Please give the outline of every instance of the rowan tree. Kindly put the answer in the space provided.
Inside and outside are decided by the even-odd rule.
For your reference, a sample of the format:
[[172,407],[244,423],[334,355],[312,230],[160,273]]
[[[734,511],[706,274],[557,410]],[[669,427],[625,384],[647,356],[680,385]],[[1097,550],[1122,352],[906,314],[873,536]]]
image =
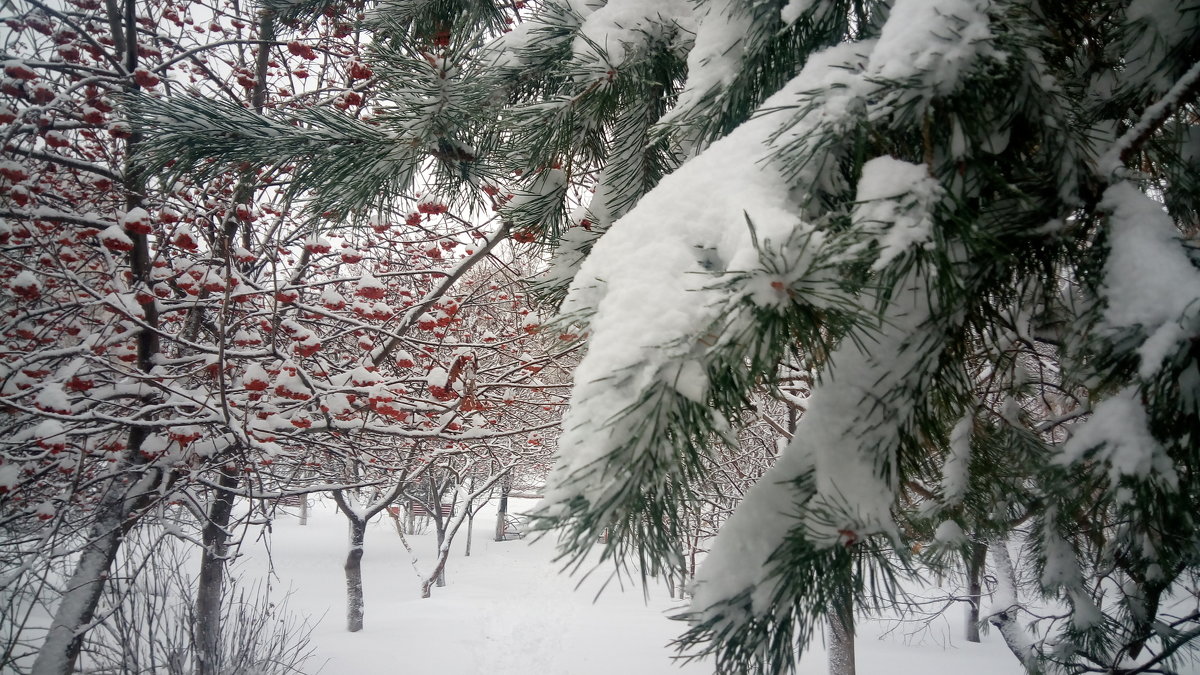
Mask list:
[[[354,5],[293,26],[271,11],[250,11],[235,3],[79,2],[58,9],[33,1],[16,5],[4,36],[2,106],[4,153],[0,174],[0,276],[4,277],[2,402],[7,412],[0,470],[0,521],[4,526],[5,629],[4,668],[61,674],[74,670],[114,559],[133,530],[161,520],[164,509],[188,509],[181,532],[204,543],[195,608],[195,669],[204,674],[221,668],[221,598],[236,502],[315,489],[286,473],[315,448],[344,453],[347,436],[365,426],[378,433],[354,452],[368,454],[399,439],[455,433],[433,423],[467,392],[466,356],[444,346],[467,299],[455,286],[505,239],[506,229],[452,219],[445,204],[408,192],[373,222],[342,220],[291,186],[303,167],[287,162],[243,163],[202,174],[151,177],[129,157],[147,146],[129,115],[144,102],[199,95],[243,111],[297,110],[326,105],[346,117],[369,117],[374,74],[360,59]],[[54,616],[49,628],[27,621],[39,606]]]

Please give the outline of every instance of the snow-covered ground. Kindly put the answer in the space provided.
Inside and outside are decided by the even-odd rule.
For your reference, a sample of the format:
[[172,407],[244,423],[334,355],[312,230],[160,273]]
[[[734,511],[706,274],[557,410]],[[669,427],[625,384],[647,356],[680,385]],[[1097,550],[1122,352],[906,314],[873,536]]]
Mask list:
[[[682,631],[683,625],[666,618],[680,603],[669,599],[664,588],[654,588],[646,601],[639,587],[620,588],[615,580],[596,600],[605,567],[579,585],[579,578],[560,574],[551,540],[493,542],[494,512],[486,511],[476,518],[472,557],[462,557],[466,528],[459,536],[447,568],[447,587],[434,589],[433,598],[420,600],[417,576],[389,518],[379,518],[369,526],[363,563],[366,604],[365,629],[358,633],[345,632],[343,562],[346,551],[345,521],[328,502],[317,502],[305,527],[295,517],[281,516],[272,526],[270,561],[274,564],[276,596],[290,587],[289,608],[319,622],[312,635],[317,654],[305,670],[326,675],[425,674],[616,675],[689,674],[712,673],[709,663],[676,663],[668,643]],[[859,674],[966,673],[973,675],[1016,675],[1022,671],[995,634],[986,636],[983,644],[968,644],[959,637],[962,610],[953,607],[946,619],[937,621],[915,641],[904,637],[914,629],[906,626],[880,638],[890,625],[879,622],[863,623],[857,644]],[[247,543],[237,571],[246,582],[268,570],[268,557],[258,544]],[[802,661],[801,674],[826,673],[825,654],[818,644]],[[432,563],[433,534],[409,537],[423,565]],[[529,502],[515,501],[515,509],[528,508]]]

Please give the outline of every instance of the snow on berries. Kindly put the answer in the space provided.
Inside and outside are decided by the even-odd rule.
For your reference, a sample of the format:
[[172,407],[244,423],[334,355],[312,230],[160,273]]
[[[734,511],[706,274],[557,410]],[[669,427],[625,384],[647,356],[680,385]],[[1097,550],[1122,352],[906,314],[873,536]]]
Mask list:
[[294,343],[294,352],[298,357],[305,358],[313,356],[321,349],[322,345],[315,333],[309,331]]
[[350,79],[353,80],[365,79],[369,78],[373,75],[373,71],[365,64],[360,61],[356,60],[351,62],[347,72]]
[[29,179],[30,175],[25,167],[15,161],[10,160],[0,161],[0,176],[14,183],[17,183]]
[[17,80],[32,81],[38,78],[37,72],[19,60],[13,59],[4,62],[3,69],[6,76]]
[[69,415],[74,411],[67,393],[60,385],[51,383],[44,386],[34,398],[34,405],[39,409],[48,412],[63,415]]
[[332,252],[332,246],[329,241],[318,235],[312,235],[304,241],[304,248],[309,252],[315,254],[326,254]]
[[66,448],[66,430],[60,421],[53,419],[47,419],[38,424],[33,430],[33,438],[37,446],[48,451],[52,454],[63,452]]
[[354,369],[347,374],[347,381],[352,385],[356,387],[369,387],[381,383],[382,379],[380,375],[373,370],[363,366]]
[[152,229],[152,220],[150,215],[144,208],[136,207],[125,214],[120,220],[121,225],[128,231],[137,234],[147,235],[151,233]]
[[312,398],[312,391],[297,372],[296,367],[284,367],[276,381],[276,385],[274,389],[275,394],[280,397],[298,401],[304,401]]
[[365,273],[359,280],[355,292],[356,296],[372,300],[381,300],[385,297],[386,288],[382,282],[369,273]]
[[133,250],[133,242],[125,233],[122,227],[117,225],[113,225],[100,233],[99,238],[102,244],[107,248],[115,252],[127,252]]
[[67,136],[58,131],[48,131],[43,137],[48,147],[57,149],[62,148],[69,147],[71,143]]
[[448,212],[448,208],[445,204],[430,198],[426,198],[418,203],[416,207],[419,213],[430,215],[436,215]]
[[458,393],[454,391],[450,379],[449,373],[444,369],[440,367],[434,367],[428,373],[426,379],[427,388],[431,396],[437,400],[444,402],[453,400],[458,398]]
[[395,357],[395,362],[398,368],[411,368],[415,366],[415,360],[410,352],[403,350],[397,350]]
[[180,248],[189,251],[196,251],[199,246],[195,233],[190,225],[184,224],[176,230],[173,242]]
[[261,392],[267,390],[270,380],[269,374],[258,364],[251,363],[246,367],[242,378],[243,386],[246,390],[254,392]]
[[156,87],[162,80],[145,67],[139,67],[135,69],[133,76],[136,83],[140,86],[147,89]]
[[235,261],[245,264],[252,264],[258,260],[258,256],[254,254],[242,247],[238,246],[233,249],[232,254]]
[[319,300],[322,306],[331,311],[337,311],[345,308],[347,304],[346,299],[332,287],[326,287],[322,292]]
[[340,253],[341,261],[347,264],[355,264],[361,261],[364,257],[361,252],[354,248],[347,246]]
[[185,446],[200,439],[203,435],[203,428],[197,425],[180,425],[169,428],[167,432],[168,438],[181,446]]
[[24,270],[15,277],[10,284],[10,288],[17,297],[27,300],[37,300],[41,295],[43,287],[31,270]]
[[235,346],[242,347],[249,347],[261,345],[263,342],[262,338],[244,329],[238,329],[235,333],[233,339]]

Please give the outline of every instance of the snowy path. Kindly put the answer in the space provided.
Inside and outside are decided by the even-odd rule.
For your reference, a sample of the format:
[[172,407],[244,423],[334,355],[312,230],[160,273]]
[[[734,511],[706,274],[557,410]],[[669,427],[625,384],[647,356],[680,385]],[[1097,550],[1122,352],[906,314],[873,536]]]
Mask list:
[[[280,518],[273,527],[272,555],[280,589],[291,588],[290,609],[322,620],[312,635],[318,652],[307,670],[325,675],[426,675],[638,675],[711,673],[705,663],[678,665],[668,644],[683,628],[665,617],[675,605],[661,588],[645,603],[639,589],[627,588],[623,594],[615,582],[593,603],[601,578],[589,579],[576,591],[577,579],[558,574],[551,542],[492,542],[488,536],[494,520],[483,513],[476,523],[472,558],[461,557],[464,532],[447,567],[448,585],[426,600],[419,599],[417,578],[389,520],[383,518],[369,526],[363,562],[366,600],[365,630],[354,634],[344,631],[344,585],[342,567],[346,541],[344,518],[320,505],[303,528],[292,518]],[[939,645],[907,646],[894,639],[875,640],[882,626],[864,625],[858,646],[860,674],[967,673],[974,675],[1016,675],[1020,668],[995,637],[981,646],[958,641],[946,650]],[[247,559],[238,566],[247,577],[266,570],[266,556],[247,547]],[[802,675],[825,673],[825,656],[819,646],[803,660]],[[430,564],[433,535],[411,537],[423,564]]]

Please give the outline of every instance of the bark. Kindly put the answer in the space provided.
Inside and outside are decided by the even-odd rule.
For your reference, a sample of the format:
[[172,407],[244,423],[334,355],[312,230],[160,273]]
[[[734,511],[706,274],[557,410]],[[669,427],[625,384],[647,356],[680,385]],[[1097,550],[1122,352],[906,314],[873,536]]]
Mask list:
[[497,517],[495,533],[495,541],[499,542],[505,540],[508,499],[511,487],[509,482],[506,478],[501,485],[500,499],[497,513]]
[[853,599],[847,596],[843,602],[832,608],[829,614],[830,641],[829,648],[829,675],[855,675],[854,623],[853,608]]
[[473,532],[473,522],[475,514],[473,510],[468,506],[467,514],[468,518],[468,529],[464,555],[464,557],[470,557],[471,553],[472,538]]
[[363,629],[364,611],[365,607],[361,566],[367,521],[351,519],[350,526],[350,548],[344,565],[347,589],[347,627],[349,632],[357,632]]
[[123,490],[113,489],[106,498],[102,512],[91,528],[88,541],[69,581],[48,632],[33,666],[32,675],[66,675],[74,671],[74,666],[82,645],[83,629],[92,619],[111,565],[123,539],[122,524],[125,519]]
[[96,509],[96,517],[89,529],[88,537],[51,622],[49,631],[39,650],[30,675],[67,675],[73,671],[82,646],[83,637],[93,619],[112,564],[127,532],[136,522],[136,512],[142,508],[161,475],[155,471],[144,473],[137,472],[141,444],[147,434],[143,428],[135,428],[131,434],[131,449],[126,451],[123,471],[119,470],[110,479],[109,489],[101,498]]
[[995,612],[989,616],[989,622],[997,628],[1009,649],[1031,675],[1040,675],[1043,671],[1036,657],[1035,649],[1030,639],[1019,622],[1017,617],[1020,606],[1017,596],[1016,575],[1005,540],[997,540],[990,545],[990,552],[997,580],[997,584],[994,601]]
[[[447,530],[448,524],[442,514],[441,507],[443,497],[449,484],[449,479],[439,484],[435,479],[432,473],[427,474],[432,509],[430,513],[434,522],[439,553],[447,539]],[[446,583],[444,573],[444,560],[435,568],[436,584],[438,588],[444,587]]]
[[[443,579],[443,575],[448,557],[448,546],[446,551],[439,550],[438,558],[434,569],[431,575],[422,582],[421,591],[421,598],[426,599],[431,597],[431,590],[437,580]],[[444,582],[437,584],[438,588],[444,586]]]
[[195,607],[194,635],[196,647],[196,675],[218,675],[221,661],[222,608],[229,544],[229,525],[231,521],[235,497],[233,493],[239,482],[238,474],[230,468],[223,468],[218,479],[219,488],[214,494],[202,535],[203,546]]
[[986,542],[973,542],[967,571],[968,575],[968,588],[969,604],[967,612],[965,631],[967,642],[980,643],[980,610],[982,595],[982,580],[988,548]]

